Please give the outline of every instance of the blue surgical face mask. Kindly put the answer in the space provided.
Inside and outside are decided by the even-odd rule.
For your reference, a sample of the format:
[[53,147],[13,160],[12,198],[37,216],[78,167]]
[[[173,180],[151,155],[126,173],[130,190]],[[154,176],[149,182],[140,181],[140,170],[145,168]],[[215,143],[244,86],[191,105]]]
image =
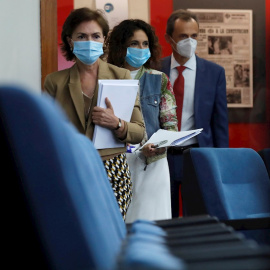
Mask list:
[[128,64],[133,67],[138,68],[140,67],[150,58],[151,54],[149,48],[143,49],[141,49],[129,47],[127,49],[127,53],[125,59]]
[[74,45],[73,52],[79,60],[83,63],[87,65],[91,65],[96,62],[99,57],[103,54],[103,43],[99,42],[91,41],[73,41]]

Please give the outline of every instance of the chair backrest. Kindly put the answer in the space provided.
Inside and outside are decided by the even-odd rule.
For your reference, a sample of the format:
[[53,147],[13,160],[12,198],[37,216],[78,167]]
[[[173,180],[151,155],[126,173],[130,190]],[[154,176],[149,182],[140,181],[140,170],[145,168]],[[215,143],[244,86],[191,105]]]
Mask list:
[[[1,151],[5,161],[2,165],[3,172],[7,173],[4,189],[10,196],[11,213],[7,211],[6,221],[9,234],[14,237],[18,253],[29,263],[33,260],[32,254],[37,254],[52,269],[112,269],[116,262],[116,258],[121,248],[122,241],[126,234],[125,225],[99,155],[89,139],[78,133],[68,121],[59,106],[51,99],[44,95],[40,96],[31,94],[24,90],[16,87],[2,86],[0,90],[0,113]],[[33,238],[31,247],[20,241],[28,241]],[[15,261],[17,257],[14,253],[14,249],[10,249]],[[36,269],[41,269],[45,264],[41,263]],[[20,237],[26,232],[27,237]]]
[[270,148],[266,148],[264,149],[258,151],[258,152],[261,157],[262,158],[264,162],[269,175],[270,177]]
[[184,180],[182,184],[183,209],[184,215],[207,214],[217,217],[222,220],[232,219],[270,217],[270,181],[264,164],[258,153],[252,149],[246,148],[192,148],[184,153]]

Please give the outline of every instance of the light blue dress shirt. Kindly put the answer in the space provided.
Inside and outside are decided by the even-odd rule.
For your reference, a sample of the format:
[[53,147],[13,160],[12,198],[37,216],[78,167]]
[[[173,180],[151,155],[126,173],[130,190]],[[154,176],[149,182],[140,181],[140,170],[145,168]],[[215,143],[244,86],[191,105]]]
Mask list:
[[[190,130],[195,129],[194,106],[195,81],[196,77],[196,59],[195,54],[183,65],[187,68],[183,71],[184,83],[184,97],[182,114],[181,127],[181,131],[186,131]],[[171,58],[171,62],[170,81],[173,86],[178,74],[177,67],[181,65],[177,62],[172,53]],[[182,146],[197,143],[197,138],[193,137],[185,142]]]

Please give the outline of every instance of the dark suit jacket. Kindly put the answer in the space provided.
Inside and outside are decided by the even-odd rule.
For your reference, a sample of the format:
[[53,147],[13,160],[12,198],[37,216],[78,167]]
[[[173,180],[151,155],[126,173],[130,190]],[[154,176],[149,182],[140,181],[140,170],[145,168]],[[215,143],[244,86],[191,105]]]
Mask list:
[[[200,147],[229,147],[228,124],[228,118],[226,94],[226,81],[224,68],[214,63],[198,57],[196,56],[197,65],[195,87],[194,107],[195,121],[195,129],[203,128],[203,132],[198,135],[198,142]],[[161,70],[170,77],[171,55],[162,59],[162,66]]]

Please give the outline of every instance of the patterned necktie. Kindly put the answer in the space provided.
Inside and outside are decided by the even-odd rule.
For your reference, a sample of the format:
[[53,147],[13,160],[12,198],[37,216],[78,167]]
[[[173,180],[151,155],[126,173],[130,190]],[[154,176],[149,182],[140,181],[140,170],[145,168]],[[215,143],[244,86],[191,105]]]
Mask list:
[[184,91],[184,78],[182,74],[182,73],[186,67],[184,66],[178,66],[177,69],[179,74],[174,83],[174,84],[173,88],[176,100],[177,109],[176,110],[178,122],[178,130],[181,131],[181,127],[182,111],[183,107]]

